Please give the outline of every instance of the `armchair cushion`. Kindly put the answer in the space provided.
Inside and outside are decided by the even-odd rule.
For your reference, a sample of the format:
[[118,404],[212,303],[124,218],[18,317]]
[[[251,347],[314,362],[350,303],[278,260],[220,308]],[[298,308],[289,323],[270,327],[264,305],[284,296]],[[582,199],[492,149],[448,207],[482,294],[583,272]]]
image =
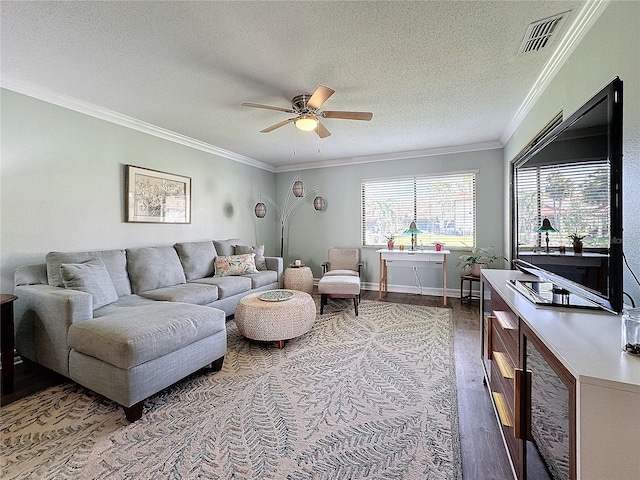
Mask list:
[[344,276],[360,276],[360,272],[362,264],[359,260],[359,251],[355,248],[330,248],[328,251],[328,261],[322,264],[323,270],[323,275]]
[[328,276],[359,276],[359,275],[358,271],[342,269],[339,269],[335,270],[330,270],[323,275]]

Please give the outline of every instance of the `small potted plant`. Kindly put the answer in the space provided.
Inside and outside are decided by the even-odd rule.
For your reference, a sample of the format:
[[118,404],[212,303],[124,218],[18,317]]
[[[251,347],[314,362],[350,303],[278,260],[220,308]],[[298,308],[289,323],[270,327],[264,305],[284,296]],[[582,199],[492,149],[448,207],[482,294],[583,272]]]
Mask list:
[[576,233],[571,233],[568,238],[571,239],[573,246],[574,253],[581,253],[583,249],[583,239],[587,236],[585,235],[580,236]]
[[462,255],[458,257],[457,266],[462,267],[463,272],[476,276],[480,276],[480,270],[487,267],[490,264],[499,260],[507,260],[504,256],[495,254],[493,245],[489,247],[472,247],[470,250],[470,254],[466,255]]
[[394,246],[395,234],[388,234],[390,235],[385,235],[385,237],[387,240],[387,247],[389,250],[393,250],[394,248]]

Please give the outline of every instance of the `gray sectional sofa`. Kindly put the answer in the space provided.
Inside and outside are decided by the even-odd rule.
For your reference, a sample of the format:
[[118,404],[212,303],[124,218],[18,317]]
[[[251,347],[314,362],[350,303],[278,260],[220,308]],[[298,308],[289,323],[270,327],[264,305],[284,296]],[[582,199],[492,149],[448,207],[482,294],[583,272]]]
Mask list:
[[232,315],[240,298],[251,292],[280,288],[282,284],[283,263],[281,257],[263,257],[263,248],[241,245],[239,239],[179,243],[175,245],[86,252],[52,252],[46,255],[46,264],[23,266],[15,272],[15,318],[16,348],[21,357],[49,368],[122,405],[130,422],[141,418],[144,399],[209,364],[215,370],[221,369],[227,346],[226,317]]

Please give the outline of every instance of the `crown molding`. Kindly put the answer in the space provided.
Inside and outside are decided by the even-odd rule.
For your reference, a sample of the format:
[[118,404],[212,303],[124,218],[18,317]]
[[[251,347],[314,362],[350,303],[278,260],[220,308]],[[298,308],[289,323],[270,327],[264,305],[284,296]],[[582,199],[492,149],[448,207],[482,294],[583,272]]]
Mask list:
[[357,164],[398,160],[456,153],[495,149],[504,147],[500,142],[494,141],[465,145],[442,147],[423,150],[400,152],[362,156],[276,167],[256,160],[177,133],[84,101],[5,76],[0,79],[0,87],[84,114],[176,143],[274,173],[314,169]]
[[364,156],[350,157],[339,159],[279,166],[274,169],[276,173],[332,167],[368,163],[400,160],[458,153],[497,149],[504,148],[498,140],[464,145],[441,147],[421,150],[387,153]]
[[539,76],[501,136],[500,141],[503,145],[507,143],[553,79],[585,35],[591,28],[612,0],[588,0],[579,12],[558,46],[545,65]]
[[208,153],[271,172],[276,172],[274,167],[259,161],[174,132],[116,112],[81,100],[5,76],[0,79],[0,86],[3,88],[84,114],[160,138]]

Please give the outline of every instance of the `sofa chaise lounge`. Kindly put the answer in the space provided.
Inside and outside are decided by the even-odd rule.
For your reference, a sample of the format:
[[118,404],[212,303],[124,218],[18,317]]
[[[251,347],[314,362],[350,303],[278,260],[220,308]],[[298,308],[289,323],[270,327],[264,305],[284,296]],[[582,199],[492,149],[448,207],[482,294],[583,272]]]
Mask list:
[[251,292],[279,288],[282,282],[283,265],[281,257],[263,257],[261,248],[242,246],[237,238],[221,241],[187,242],[173,245],[86,252],[52,252],[46,255],[46,264],[22,266],[15,272],[15,318],[16,348],[21,357],[49,368],[122,405],[128,419],[133,422],[141,417],[144,399],[208,365],[214,370],[221,369],[227,348],[226,317],[232,315],[239,300]]

